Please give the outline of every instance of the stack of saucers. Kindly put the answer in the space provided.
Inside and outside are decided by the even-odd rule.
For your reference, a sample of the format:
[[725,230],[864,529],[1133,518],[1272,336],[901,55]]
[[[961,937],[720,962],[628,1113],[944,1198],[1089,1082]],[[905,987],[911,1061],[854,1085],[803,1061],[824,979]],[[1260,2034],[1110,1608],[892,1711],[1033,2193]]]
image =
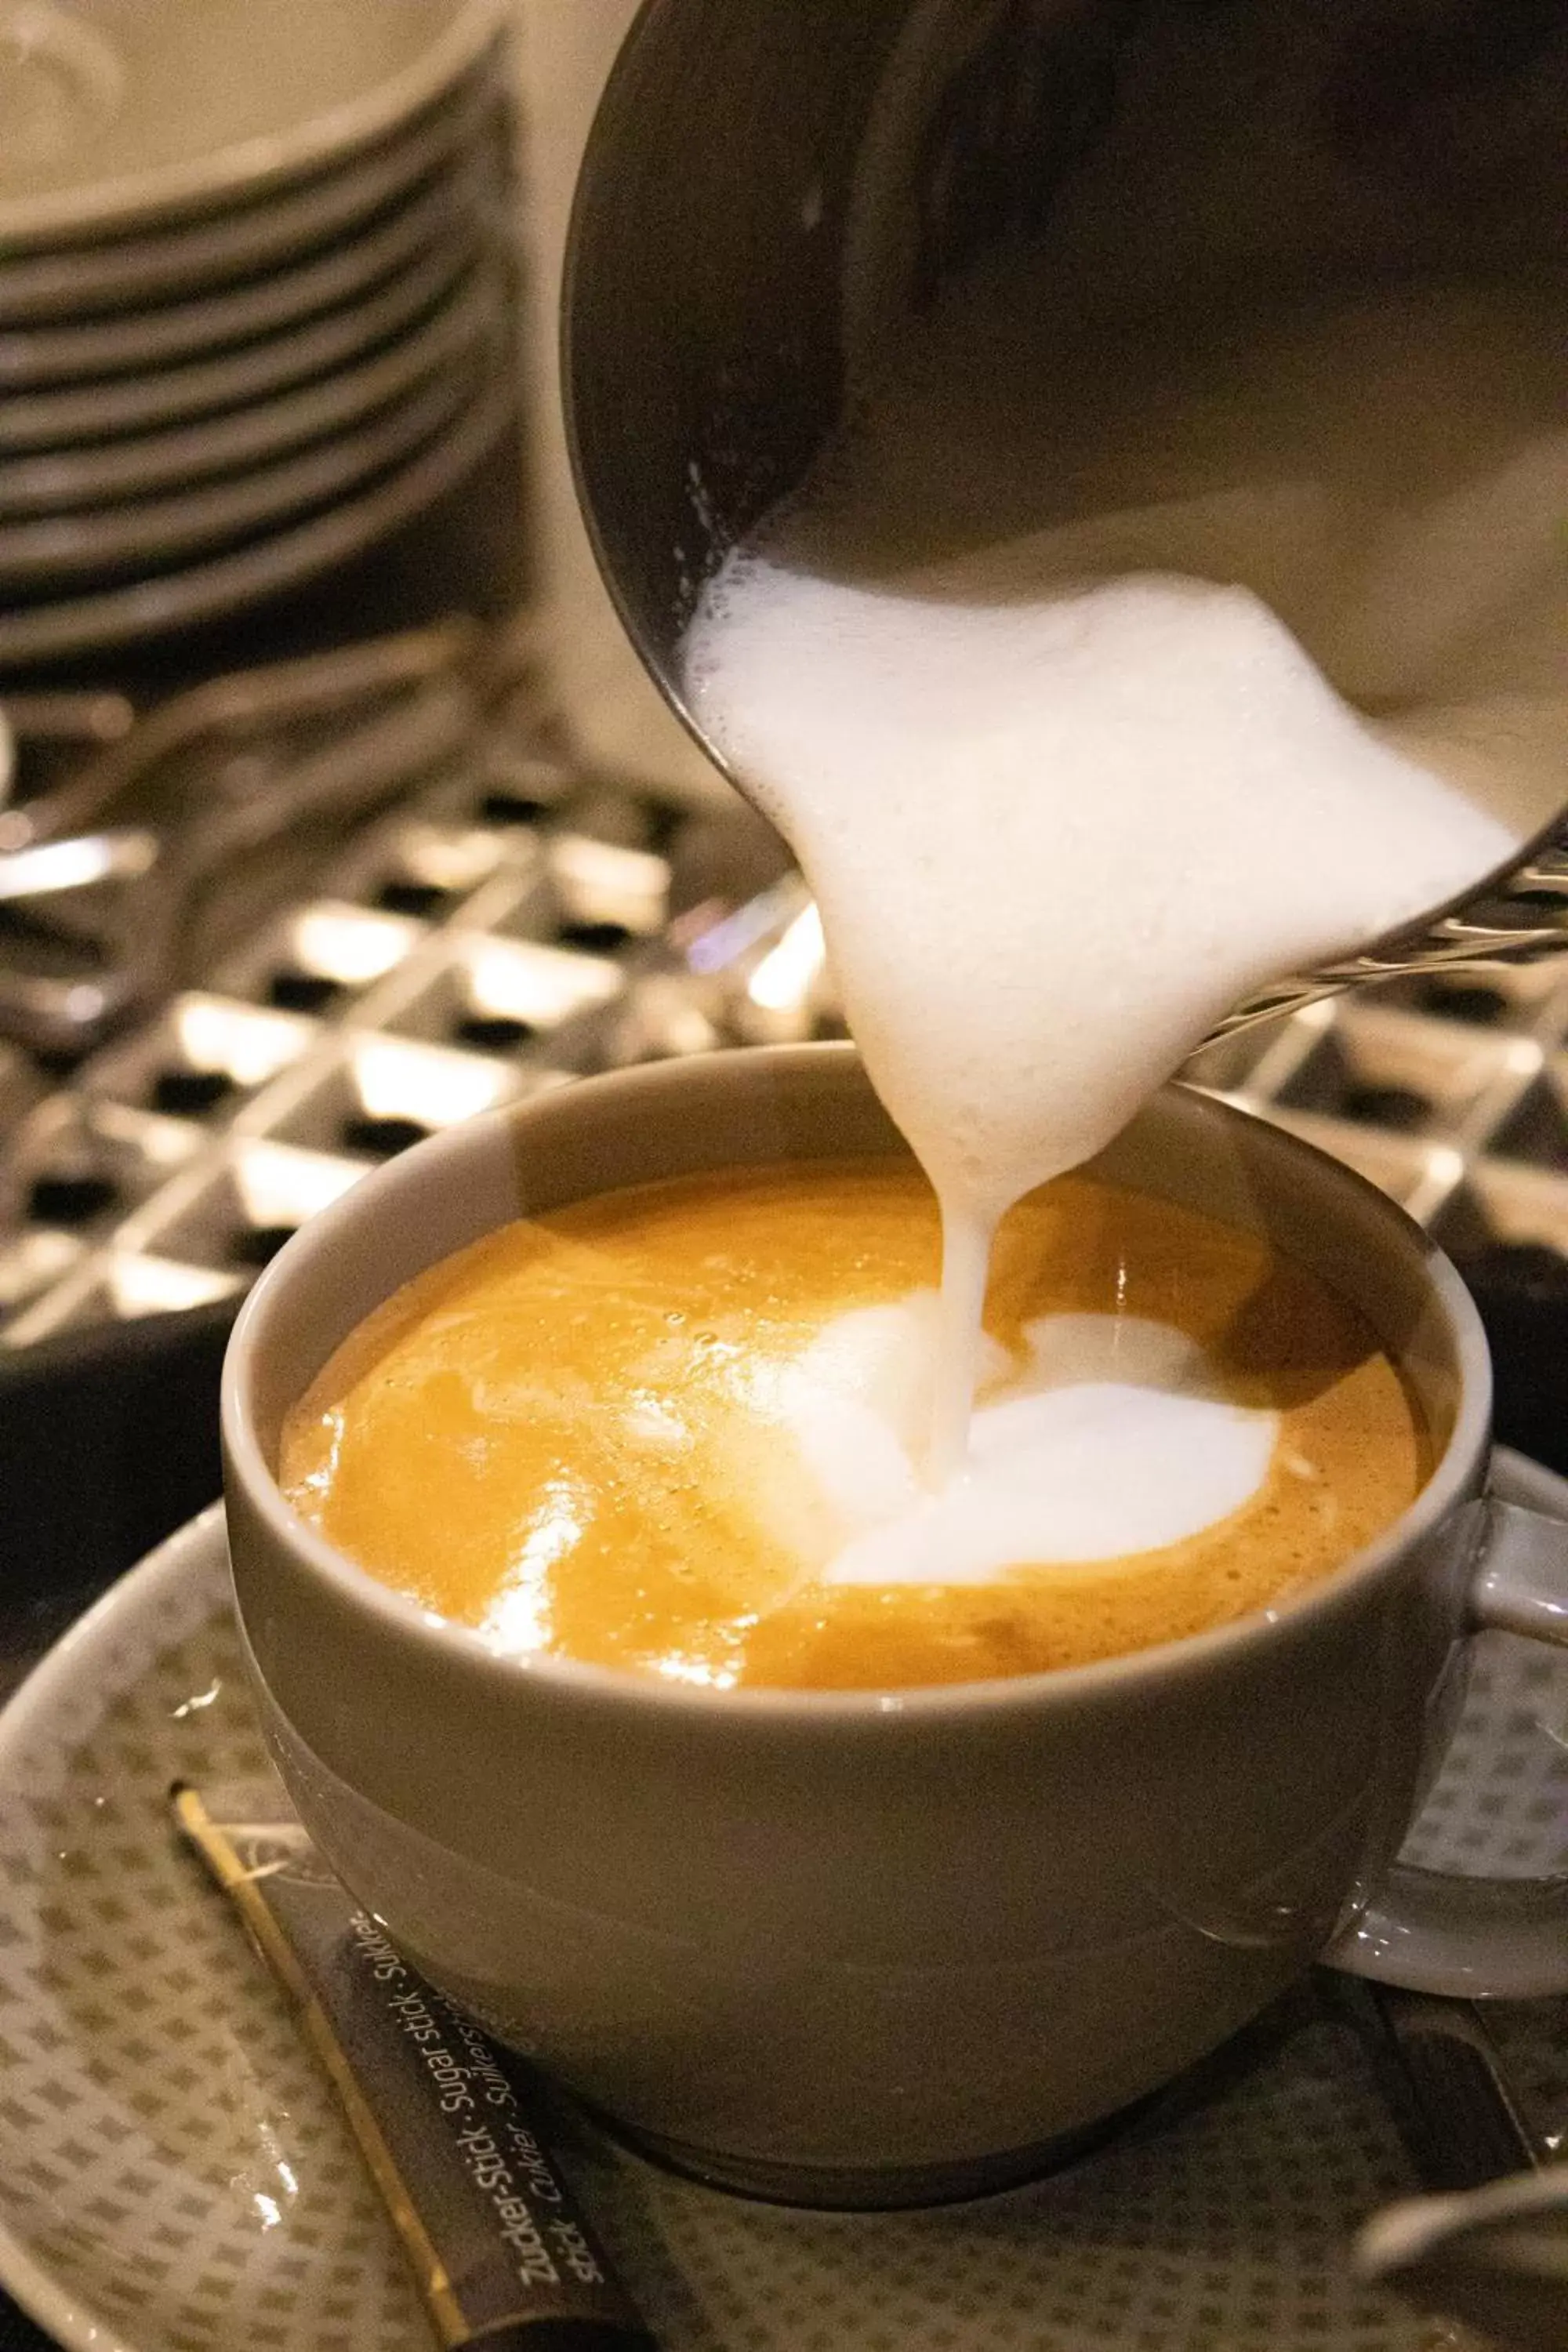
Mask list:
[[0,0],[0,670],[81,656],[229,614],[330,569],[422,512],[474,466],[508,422],[512,369],[507,242],[507,0]]

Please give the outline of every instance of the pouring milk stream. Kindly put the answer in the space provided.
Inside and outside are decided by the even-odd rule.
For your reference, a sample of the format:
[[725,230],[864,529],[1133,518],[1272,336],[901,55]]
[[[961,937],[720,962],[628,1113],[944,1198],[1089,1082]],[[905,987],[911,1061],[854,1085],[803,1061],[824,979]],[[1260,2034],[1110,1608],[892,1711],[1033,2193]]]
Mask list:
[[[1033,1510],[1048,1538],[1052,1451],[1040,1417],[1070,1370],[1015,1379],[1009,1444],[973,1409],[991,1237],[1014,1200],[1100,1150],[1237,1002],[1268,981],[1342,954],[1468,887],[1511,856],[1531,829],[1521,814],[1568,731],[1563,634],[1568,607],[1568,402],[1559,301],[1468,286],[1416,287],[1297,310],[1240,344],[1215,314],[1137,336],[1084,326],[1076,351],[1031,312],[1028,254],[994,256],[890,346],[851,426],[796,499],[711,580],[686,639],[686,686],[697,719],[792,844],[816,897],[849,1021],[877,1088],[933,1182],[942,1208],[944,1270],[925,1494],[899,1517],[900,1536],[833,1573],[959,1576],[1019,1558]],[[1212,1424],[1187,1433],[1223,1510],[1237,1507],[1261,1476],[1256,1433],[1215,1399]],[[1115,1330],[1086,1334],[1079,1382],[1124,1415],[1123,1472],[1137,1478],[1148,1364],[1117,1380]],[[1153,1386],[1199,1395],[1201,1365]]]

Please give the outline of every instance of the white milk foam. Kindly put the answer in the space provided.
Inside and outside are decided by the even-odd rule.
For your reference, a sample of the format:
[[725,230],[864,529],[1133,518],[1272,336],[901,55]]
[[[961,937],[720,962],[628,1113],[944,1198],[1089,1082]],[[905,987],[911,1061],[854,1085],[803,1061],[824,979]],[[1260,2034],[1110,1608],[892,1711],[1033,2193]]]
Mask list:
[[[1135,334],[1085,327],[1072,348],[1030,301],[1031,256],[995,259],[894,344],[861,416],[795,510],[731,558],[710,585],[688,636],[685,680],[697,718],[792,844],[820,904],[830,958],[871,1079],[935,1185],[944,1223],[942,1370],[930,1463],[939,1482],[962,1465],[991,1236],[1010,1202],[1101,1149],[1234,1005],[1272,979],[1323,963],[1474,887],[1560,804],[1568,702],[1568,543],[1562,536],[1568,383],[1560,308],[1463,289],[1358,298],[1238,336],[1206,314]],[[921,1551],[930,1576],[964,1573],[974,1547],[933,1533]],[[968,1482],[1008,1486],[987,1465],[980,1415]],[[1040,1537],[1014,1558],[1050,1558],[1045,1517]]]
[[1086,1564],[1173,1544],[1239,1509],[1268,1475],[1279,1417],[1226,1401],[1199,1345],[1171,1326],[1135,1317],[1058,1313],[1026,1325],[1027,1360],[1016,1366],[987,1339],[981,1402],[970,1423],[969,1472],[931,1491],[921,1472],[930,1421],[939,1304],[935,1292],[917,1292],[897,1304],[847,1311],[826,1327],[784,1381],[781,1414],[837,1529],[838,1549],[819,1574],[827,1584],[992,1583],[1018,1563]]

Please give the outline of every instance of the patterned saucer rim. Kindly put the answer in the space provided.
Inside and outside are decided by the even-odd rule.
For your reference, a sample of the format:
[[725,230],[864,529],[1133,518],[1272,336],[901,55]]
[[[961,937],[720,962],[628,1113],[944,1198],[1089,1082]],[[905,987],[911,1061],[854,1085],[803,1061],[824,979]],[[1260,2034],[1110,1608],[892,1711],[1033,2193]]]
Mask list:
[[[216,1580],[228,1572],[223,1504],[216,1503],[174,1534],[109,1588],[47,1652],[0,1710],[0,1785],[4,1785],[12,1759],[46,1727],[58,1702],[89,1666],[102,1641],[128,1617],[156,1604],[166,1590],[187,1580]],[[134,2343],[106,2320],[80,2305],[14,2233],[4,2212],[0,2210],[0,2284],[34,2321],[69,2352],[159,2352],[155,2346]]]

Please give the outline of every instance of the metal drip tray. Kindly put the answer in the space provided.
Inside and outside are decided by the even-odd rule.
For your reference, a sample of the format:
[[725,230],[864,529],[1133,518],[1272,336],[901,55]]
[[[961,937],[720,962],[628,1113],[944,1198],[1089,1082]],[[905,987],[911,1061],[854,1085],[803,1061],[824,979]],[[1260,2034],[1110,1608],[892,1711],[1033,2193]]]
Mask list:
[[[0,1346],[18,1348],[68,1328],[190,1306],[237,1293],[311,1212],[392,1155],[460,1118],[596,1070],[726,1045],[843,1034],[815,911],[775,841],[745,809],[693,811],[565,763],[525,667],[490,688],[454,693],[453,669],[472,662],[472,637],[453,632],[451,660],[433,660],[393,746],[415,740],[419,756],[378,782],[347,767],[364,814],[304,832],[289,847],[289,890],[202,943],[171,991],[53,1087],[21,1049],[0,1044]],[[1565,953],[1523,965],[1384,982],[1217,1040],[1188,1066],[1189,1081],[1294,1130],[1354,1165],[1431,1231],[1473,1277],[1568,1306],[1568,898],[1562,898]],[[332,757],[331,730],[318,715],[294,762],[295,709],[270,732],[265,675],[205,690],[216,714],[199,740],[216,773],[249,762],[284,799]],[[128,776],[136,772],[134,730],[115,752]]]

